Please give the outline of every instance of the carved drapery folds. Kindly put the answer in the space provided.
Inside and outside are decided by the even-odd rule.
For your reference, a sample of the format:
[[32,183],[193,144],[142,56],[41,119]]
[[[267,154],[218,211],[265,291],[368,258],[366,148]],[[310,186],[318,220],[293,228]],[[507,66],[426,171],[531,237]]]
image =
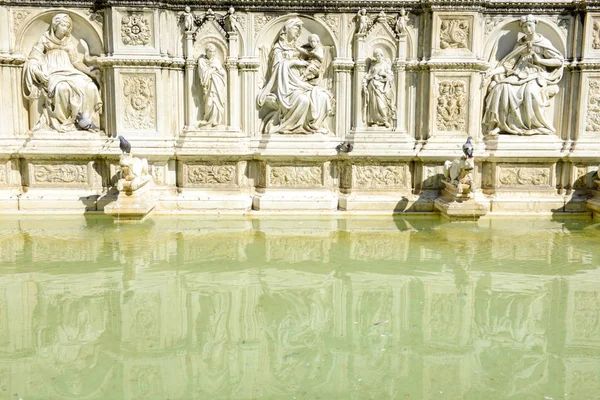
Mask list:
[[[23,69],[23,94],[30,104],[30,120],[33,131],[44,130],[51,130],[59,132],[69,132],[79,130],[98,131],[100,113],[103,105],[99,89],[101,81],[100,69],[93,67],[98,58],[90,55],[88,43],[83,39],[77,40],[72,36],[74,25],[72,17],[66,13],[57,13],[52,18],[48,29],[32,48]],[[84,54],[78,53],[78,44],[83,48]]]
[[260,110],[261,130],[263,134],[328,134],[330,130],[326,121],[334,112],[332,93],[328,89],[328,80],[331,73],[331,49],[322,43],[322,38],[317,34],[309,32],[306,43],[300,42],[300,36],[305,34],[303,21],[297,16],[284,21],[276,36],[276,40],[271,48],[261,47],[261,65],[264,76],[263,85],[257,98],[257,104]]
[[559,83],[562,79],[564,57],[548,39],[536,32],[538,21],[534,16],[530,15],[521,18],[520,24],[523,34],[512,49],[499,63],[497,67],[491,69],[486,73],[484,79],[490,84],[485,102],[485,110],[483,118],[484,134],[495,135],[500,133],[522,135],[554,134],[556,130],[553,124],[552,117],[546,112],[551,100],[559,91]]

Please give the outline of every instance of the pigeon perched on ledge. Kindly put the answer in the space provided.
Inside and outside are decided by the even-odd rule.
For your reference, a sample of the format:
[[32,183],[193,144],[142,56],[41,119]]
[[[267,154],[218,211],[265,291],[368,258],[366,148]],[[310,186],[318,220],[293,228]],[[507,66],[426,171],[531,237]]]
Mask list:
[[96,131],[100,130],[100,128],[94,124],[92,120],[88,117],[84,116],[81,112],[79,112],[76,119],[77,125],[79,129],[91,131]]
[[353,144],[350,142],[346,141],[336,146],[336,150],[341,153],[350,153],[353,149]]
[[467,139],[466,143],[464,144],[462,148],[464,153],[466,157],[471,158],[473,158],[473,151],[472,138],[470,135]]
[[118,136],[118,138],[120,142],[120,150],[121,150],[123,154],[130,154],[131,152],[131,144],[122,136]]

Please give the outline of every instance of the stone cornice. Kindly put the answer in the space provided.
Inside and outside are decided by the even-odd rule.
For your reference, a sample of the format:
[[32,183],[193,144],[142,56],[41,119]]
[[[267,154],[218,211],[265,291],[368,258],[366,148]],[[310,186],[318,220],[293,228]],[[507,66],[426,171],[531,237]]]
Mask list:
[[103,67],[117,67],[122,66],[145,67],[154,67],[178,69],[182,69],[185,65],[185,60],[182,58],[170,58],[132,57],[123,58],[119,57],[100,57],[98,60],[98,64]]
[[532,0],[527,1],[505,0],[377,0],[366,3],[361,0],[350,0],[342,2],[338,0],[231,0],[226,2],[222,0],[209,0],[199,3],[188,0],[99,0],[95,1],[83,0],[0,0],[0,5],[16,6],[63,7],[88,7],[96,9],[115,6],[120,7],[154,7],[181,10],[188,4],[193,10],[218,9],[225,9],[230,6],[234,6],[238,11],[288,11],[353,12],[366,6],[367,10],[397,12],[401,7],[413,12],[419,12],[423,10],[465,10],[484,12],[498,12],[519,14],[527,12],[546,13],[551,13],[580,10],[600,10],[600,5],[597,1],[587,0],[568,0],[543,2]]

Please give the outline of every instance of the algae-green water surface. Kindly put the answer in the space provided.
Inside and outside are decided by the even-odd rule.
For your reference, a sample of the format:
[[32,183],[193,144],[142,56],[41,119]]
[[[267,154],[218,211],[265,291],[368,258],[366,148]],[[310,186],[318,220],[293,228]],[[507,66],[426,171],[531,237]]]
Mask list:
[[600,399],[600,226],[586,220],[490,219],[476,223],[444,223],[431,218],[235,217],[155,217],[140,224],[115,225],[109,218],[82,217],[0,218],[0,399],[523,399]]

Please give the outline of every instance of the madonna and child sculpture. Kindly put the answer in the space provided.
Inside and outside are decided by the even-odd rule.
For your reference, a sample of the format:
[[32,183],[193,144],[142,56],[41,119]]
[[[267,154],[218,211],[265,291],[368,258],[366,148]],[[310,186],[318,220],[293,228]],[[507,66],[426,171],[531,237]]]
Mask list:
[[49,29],[40,38],[30,53],[23,70],[23,93],[25,98],[32,101],[37,100],[40,113],[39,119],[32,130],[48,129],[64,132],[75,131],[78,127],[82,129],[95,126],[91,124],[79,124],[78,119],[93,121],[101,111],[102,103],[99,91],[100,73],[99,69],[92,69],[86,65],[94,62],[97,57],[91,57],[85,41],[81,40],[82,45],[86,51],[84,62],[80,60],[77,50],[77,43],[72,37],[73,22],[70,16],[64,13],[58,13],[52,19]]
[[302,46],[297,42],[302,32],[303,24],[299,18],[295,17],[286,21],[284,25],[279,32],[270,52],[265,83],[257,99],[257,103],[261,111],[262,125],[263,134],[326,134],[330,131],[324,126],[325,119],[332,114],[332,94],[318,84],[322,76],[324,67],[323,63],[324,51],[318,35],[314,34],[309,36],[308,43]]
[[393,88],[394,78],[390,60],[385,58],[383,51],[379,48],[374,50],[374,58],[366,75],[363,80],[363,84],[362,92],[364,101],[363,118],[368,126],[383,126],[386,128],[390,128],[395,117],[394,94]]
[[536,32],[537,19],[533,16],[529,15],[521,18],[520,25],[524,35],[519,39],[511,52],[501,60],[498,67],[492,69],[485,74],[484,82],[491,81],[485,103],[485,111],[483,120],[484,134],[493,135],[501,133],[521,135],[554,134],[556,130],[545,111],[549,104],[550,99],[559,92],[558,84],[563,76],[563,56],[548,39]]

